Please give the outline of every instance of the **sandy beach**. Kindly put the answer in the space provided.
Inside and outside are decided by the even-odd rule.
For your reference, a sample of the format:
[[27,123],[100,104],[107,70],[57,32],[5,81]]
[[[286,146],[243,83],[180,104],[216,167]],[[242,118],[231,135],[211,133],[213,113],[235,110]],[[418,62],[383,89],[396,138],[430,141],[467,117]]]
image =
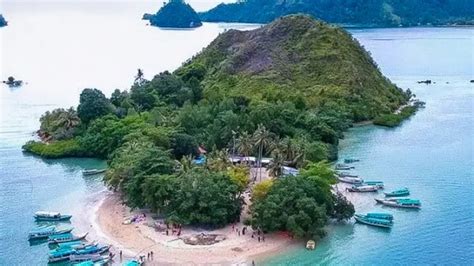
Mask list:
[[[96,214],[92,226],[100,238],[114,246],[114,252],[122,250],[124,259],[141,255],[145,255],[152,250],[154,254],[153,260],[147,261],[147,265],[179,264],[193,265],[197,264],[240,265],[251,265],[253,261],[258,261],[262,258],[276,254],[298,246],[304,246],[301,242],[295,241],[283,233],[265,234],[265,241],[259,242],[256,235],[252,239],[250,228],[245,235],[239,234],[232,229],[232,225],[216,230],[206,231],[193,228],[183,227],[180,237],[155,230],[151,225],[153,221],[149,214],[144,221],[130,224],[123,224],[123,221],[135,214],[120,201],[119,197],[115,194],[107,192],[105,197],[97,204]],[[183,242],[182,238],[204,232],[210,234],[217,234],[225,236],[225,240],[211,245],[190,245]],[[242,230],[244,224],[235,224],[234,227]],[[119,262],[118,255],[114,261]]]

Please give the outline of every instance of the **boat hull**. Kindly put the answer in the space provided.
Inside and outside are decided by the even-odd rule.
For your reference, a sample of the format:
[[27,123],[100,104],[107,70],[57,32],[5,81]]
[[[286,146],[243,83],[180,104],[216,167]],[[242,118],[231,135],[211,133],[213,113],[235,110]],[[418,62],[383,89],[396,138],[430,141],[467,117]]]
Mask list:
[[405,205],[397,203],[398,202],[383,200],[379,199],[375,199],[377,203],[378,203],[382,204],[386,206],[398,208],[415,209],[419,209],[422,207],[419,205]]
[[391,228],[392,226],[392,225],[376,223],[370,222],[370,221],[356,215],[354,217],[357,222],[373,226],[383,228]]
[[36,216],[34,217],[36,221],[53,221],[51,222],[58,221],[69,221],[72,217],[72,215],[62,215],[59,217],[50,217]]

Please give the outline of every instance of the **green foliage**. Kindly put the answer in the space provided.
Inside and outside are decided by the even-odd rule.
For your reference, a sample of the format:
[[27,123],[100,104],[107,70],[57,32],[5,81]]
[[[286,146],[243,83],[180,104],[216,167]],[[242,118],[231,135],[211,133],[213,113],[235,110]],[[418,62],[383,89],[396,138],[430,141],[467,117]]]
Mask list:
[[230,168],[227,172],[227,173],[230,178],[232,182],[238,186],[238,188],[241,193],[245,191],[249,182],[250,170],[248,167],[244,166],[236,166],[234,167],[230,167]]
[[300,174],[302,176],[312,180],[316,182],[321,182],[321,184],[331,184],[331,185],[336,183],[335,174],[335,172],[327,161],[322,161],[315,163],[311,163],[308,165],[303,169],[301,169]]
[[338,192],[334,197],[334,206],[333,211],[334,212],[330,213],[331,218],[333,218],[339,221],[345,220],[349,219],[354,215],[355,211],[354,207],[351,202],[347,200],[345,196]]
[[80,102],[78,106],[77,111],[79,117],[84,123],[88,123],[93,120],[100,117],[110,113],[112,109],[109,101],[101,91],[97,89],[84,89],[80,96]]
[[48,111],[40,117],[40,132],[43,138],[43,139],[54,140],[60,140],[69,139],[74,136],[81,121],[78,116],[76,111],[72,107],[66,110],[61,108],[55,109],[50,112]]
[[273,184],[273,180],[271,179],[267,179],[258,183],[253,187],[252,194],[252,200],[259,201],[264,199],[268,193]]
[[60,140],[49,143],[38,142],[34,141],[30,141],[21,147],[24,151],[28,152],[47,158],[75,157],[88,156],[87,152],[83,150],[77,139],[71,139],[67,140]]
[[164,5],[155,15],[145,14],[143,19],[148,19],[151,25],[160,27],[183,28],[189,28],[200,27],[202,24],[200,18],[190,5],[178,0],[173,0]]
[[172,147],[174,156],[179,159],[183,156],[188,155],[194,155],[194,156],[198,154],[198,149],[197,151],[198,145],[196,140],[193,136],[183,133],[176,133],[172,138]]
[[196,168],[177,179],[176,187],[168,204],[169,212],[169,220],[184,224],[190,224],[205,225],[215,227],[219,227],[238,220],[240,215],[242,200],[239,196],[239,188],[226,174],[210,172],[202,168]]
[[384,114],[377,117],[372,121],[376,125],[384,126],[389,127],[395,127],[402,123],[404,120],[408,118],[415,113],[416,113],[417,109],[415,106],[406,106],[398,113],[388,114]]
[[311,0],[291,1],[263,0],[248,0],[235,3],[221,4],[210,10],[200,14],[203,21],[217,22],[267,23],[281,16],[298,13],[305,13],[331,23],[365,26],[408,26],[431,25],[443,25],[449,23],[472,23],[474,19],[474,9],[471,0],[449,0],[445,1],[431,0],[411,0],[407,1],[391,0],[354,1],[340,0]]

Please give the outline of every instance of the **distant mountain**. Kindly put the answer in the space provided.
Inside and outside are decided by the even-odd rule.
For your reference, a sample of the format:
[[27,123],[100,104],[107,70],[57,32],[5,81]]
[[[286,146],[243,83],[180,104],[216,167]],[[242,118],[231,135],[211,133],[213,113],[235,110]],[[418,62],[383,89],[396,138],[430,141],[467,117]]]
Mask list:
[[7,26],[8,23],[7,22],[4,17],[0,14],[0,27]]
[[160,27],[181,28],[191,28],[200,27],[202,23],[198,15],[190,5],[185,3],[183,0],[171,0],[161,8],[155,15],[151,14],[144,14],[143,19],[149,20],[151,25]]
[[200,14],[202,20],[212,22],[234,22],[257,23],[267,23],[281,16],[297,13],[305,13],[327,22],[347,25],[381,27],[459,24],[474,24],[474,0],[248,0],[230,4],[221,4],[210,10]]

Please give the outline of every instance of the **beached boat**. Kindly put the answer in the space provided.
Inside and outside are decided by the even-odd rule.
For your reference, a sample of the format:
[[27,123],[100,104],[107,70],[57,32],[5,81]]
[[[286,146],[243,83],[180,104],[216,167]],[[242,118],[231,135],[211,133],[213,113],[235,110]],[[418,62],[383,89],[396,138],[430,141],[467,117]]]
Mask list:
[[381,181],[364,181],[363,184],[366,185],[372,186],[376,186],[380,189],[383,189],[384,187],[384,183]]
[[369,218],[383,219],[393,221],[393,215],[389,213],[367,213],[365,216]]
[[107,252],[110,248],[110,246],[109,245],[101,246],[97,246],[97,245],[95,246],[87,247],[83,249],[79,250],[75,250],[77,251],[73,254],[79,255],[94,254],[101,254]]
[[306,244],[306,248],[309,250],[314,250],[315,248],[315,244],[316,244],[314,240],[308,240]]
[[364,181],[360,178],[356,177],[338,177],[337,179],[341,182],[345,183],[354,184],[360,184]]
[[111,260],[110,258],[107,258],[96,261],[86,261],[78,263],[72,264],[75,266],[99,266],[108,265],[108,264]]
[[52,235],[48,237],[48,243],[51,244],[58,244],[62,243],[73,242],[81,240],[84,240],[88,234],[88,233],[82,234],[84,235],[74,236],[74,235],[70,233],[65,233],[67,234],[58,234]]
[[417,209],[421,208],[421,203],[419,200],[415,199],[404,198],[402,199],[375,199],[376,201],[377,202],[387,206],[393,207],[404,208],[413,208]]
[[397,189],[397,190],[386,193],[384,193],[386,197],[399,197],[408,196],[410,193],[408,189],[409,188],[400,188],[402,189]]
[[123,265],[124,266],[139,266],[143,264],[143,263],[137,260],[133,259],[133,260],[126,261]]
[[105,169],[90,169],[86,170],[83,170],[83,175],[94,175],[98,174],[103,173],[107,170]]
[[336,170],[348,170],[355,169],[353,168],[355,167],[344,164],[336,164],[335,167]]
[[387,228],[391,228],[393,224],[393,222],[389,220],[383,219],[374,218],[368,217],[365,215],[356,214],[354,217],[357,222],[373,226]]
[[351,158],[348,158],[344,159],[344,162],[345,164],[358,162],[361,160],[357,159]]
[[110,246],[103,246],[99,247],[97,245],[93,246],[86,247],[82,249],[77,250],[72,248],[66,248],[55,250],[50,252],[49,255],[48,261],[51,262],[57,262],[69,260],[70,256],[73,255],[80,255],[97,254],[101,254],[107,252],[110,248]]
[[69,228],[65,229],[57,230],[55,226],[50,226],[46,227],[41,227],[33,230],[29,232],[28,237],[29,240],[45,239],[52,235],[57,234],[63,234],[71,232],[74,228]]
[[348,172],[336,172],[336,175],[340,177],[351,177],[356,178],[360,176],[353,174],[352,174]]
[[37,211],[34,215],[35,220],[38,221],[67,221],[71,219],[72,215],[62,215],[61,213],[57,212]]
[[91,254],[86,254],[88,255],[70,255],[68,260],[74,263],[89,261],[94,262],[102,260],[109,260],[113,257],[110,255]]
[[377,192],[379,188],[377,186],[363,185],[358,185],[347,188],[346,189],[347,191],[352,192]]
[[78,250],[87,248],[92,246],[96,246],[99,245],[95,242],[88,243],[86,242],[79,241],[75,242],[70,242],[58,244],[58,248],[61,249],[73,249]]

